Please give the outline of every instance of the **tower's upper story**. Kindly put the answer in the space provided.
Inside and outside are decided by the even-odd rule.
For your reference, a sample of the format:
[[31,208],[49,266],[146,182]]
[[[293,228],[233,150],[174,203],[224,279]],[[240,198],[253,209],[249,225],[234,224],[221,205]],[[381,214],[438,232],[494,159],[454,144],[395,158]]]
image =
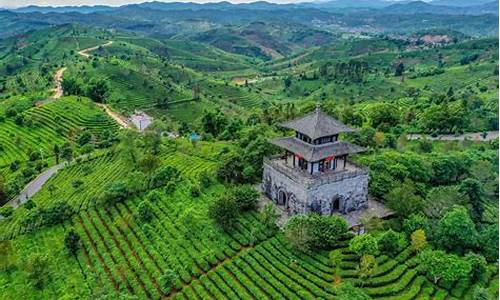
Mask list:
[[326,160],[330,160],[336,157],[345,157],[349,154],[361,152],[366,150],[362,147],[341,141],[338,138],[340,133],[348,133],[355,132],[355,130],[345,125],[326,114],[317,106],[315,111],[300,118],[280,124],[281,126],[295,131],[295,136],[274,139],[269,142],[285,150],[296,157],[311,163],[316,162],[320,162]]
[[282,127],[294,130],[296,133],[296,138],[313,145],[318,145],[337,141],[339,133],[347,133],[354,132],[355,130],[345,125],[324,113],[318,105],[315,110],[315,111],[300,118],[280,124]]

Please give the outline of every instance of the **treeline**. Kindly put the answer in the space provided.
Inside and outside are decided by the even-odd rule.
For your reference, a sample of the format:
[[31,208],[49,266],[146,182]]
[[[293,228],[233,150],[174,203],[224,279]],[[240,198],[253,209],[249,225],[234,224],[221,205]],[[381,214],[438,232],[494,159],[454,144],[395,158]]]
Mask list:
[[64,78],[61,84],[64,92],[64,95],[69,96],[69,95],[84,96],[88,97],[96,102],[104,103],[110,92],[109,84],[106,80],[102,79],[98,79],[94,78],[85,83],[80,79],[72,77],[64,77]]

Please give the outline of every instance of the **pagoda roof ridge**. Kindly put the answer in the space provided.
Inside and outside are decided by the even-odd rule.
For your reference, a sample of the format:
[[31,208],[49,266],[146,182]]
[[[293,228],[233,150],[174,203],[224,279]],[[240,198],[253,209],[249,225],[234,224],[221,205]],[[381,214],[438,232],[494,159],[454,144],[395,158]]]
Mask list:
[[300,156],[306,160],[312,162],[327,158],[333,156],[338,156],[348,154],[352,154],[366,151],[366,148],[345,142],[341,141],[330,142],[328,143],[316,145],[309,144],[294,137],[286,137],[280,138],[271,139],[269,142],[277,146],[285,149],[295,154]]
[[306,135],[314,140],[322,137],[334,135],[341,133],[355,132],[355,130],[349,127],[337,120],[331,117],[320,109],[318,105],[314,111],[302,117],[289,121],[280,124],[282,127],[294,130],[298,132]]

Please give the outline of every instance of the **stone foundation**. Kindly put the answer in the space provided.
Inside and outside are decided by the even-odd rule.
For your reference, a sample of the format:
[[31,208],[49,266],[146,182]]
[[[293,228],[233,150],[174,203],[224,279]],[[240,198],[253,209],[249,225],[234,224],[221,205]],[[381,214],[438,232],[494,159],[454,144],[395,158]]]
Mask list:
[[352,172],[338,173],[343,176],[337,176],[321,178],[306,178],[302,179],[295,174],[290,173],[283,169],[280,169],[268,163],[264,163],[263,179],[262,188],[264,193],[278,205],[283,205],[286,211],[292,214],[315,212],[325,215],[331,215],[335,213],[339,213],[346,214],[350,212],[368,207],[368,172]]

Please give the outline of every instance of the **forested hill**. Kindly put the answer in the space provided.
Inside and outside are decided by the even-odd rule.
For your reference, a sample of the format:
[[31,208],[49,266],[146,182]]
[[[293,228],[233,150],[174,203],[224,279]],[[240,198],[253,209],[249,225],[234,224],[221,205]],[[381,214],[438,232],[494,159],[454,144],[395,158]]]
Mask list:
[[[280,5],[264,2],[258,2],[246,4],[233,4],[225,2],[205,4],[153,2],[115,7],[60,7],[56,8],[31,6],[10,11],[0,11],[0,24],[3,29],[0,36],[7,36],[27,30],[57,24],[77,22],[82,24],[127,30],[141,31],[148,34],[172,36],[185,33],[198,33],[225,25],[240,25],[250,22],[292,22],[317,29],[336,32],[343,31],[380,32],[406,32],[439,27],[459,30],[470,35],[495,35],[498,31],[498,2],[484,3],[462,7],[457,7],[446,4],[436,4],[416,1],[402,4],[398,3],[382,7],[371,5],[357,7],[343,6],[334,1],[321,4],[306,4]],[[186,26],[194,22],[196,26]]]

